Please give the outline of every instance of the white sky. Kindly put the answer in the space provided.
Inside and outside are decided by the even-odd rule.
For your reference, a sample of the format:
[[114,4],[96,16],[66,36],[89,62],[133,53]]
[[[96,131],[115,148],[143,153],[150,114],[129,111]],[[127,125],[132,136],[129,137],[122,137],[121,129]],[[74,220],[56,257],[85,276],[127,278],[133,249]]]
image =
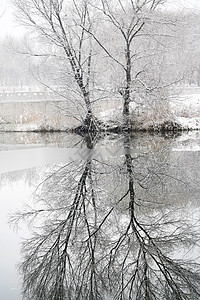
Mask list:
[[178,6],[178,8],[191,9],[200,9],[200,0],[169,0],[169,3],[172,5]]
[[23,35],[23,28],[18,25],[13,14],[14,10],[14,9],[10,3],[10,1],[8,0],[0,0],[0,38],[7,36],[5,35],[10,35],[19,36]]
[[[24,31],[23,27],[20,27],[17,23],[13,14],[14,10],[10,3],[10,0],[0,0],[0,38],[4,37],[7,35],[22,36]],[[170,4],[170,7],[174,6],[178,6],[178,8],[183,9],[195,9],[193,10],[199,9],[200,12],[200,0],[168,0]]]

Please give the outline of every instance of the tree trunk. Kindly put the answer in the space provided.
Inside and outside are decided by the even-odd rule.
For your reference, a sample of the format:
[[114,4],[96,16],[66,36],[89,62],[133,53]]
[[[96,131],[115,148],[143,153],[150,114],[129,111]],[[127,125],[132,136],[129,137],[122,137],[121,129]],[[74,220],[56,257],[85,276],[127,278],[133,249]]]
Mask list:
[[82,134],[89,133],[94,133],[100,131],[101,122],[93,115],[92,110],[91,102],[89,96],[89,92],[84,91],[83,94],[83,96],[86,107],[87,112],[82,124],[82,125],[79,126],[74,130],[78,133],[82,135]]
[[123,96],[124,100],[123,113],[124,125],[123,123],[124,129],[125,129],[129,131],[130,129],[130,110],[129,106],[130,100],[130,96],[131,78],[131,61],[130,46],[128,42],[127,41],[126,52],[125,50],[126,60],[126,85],[125,90]]

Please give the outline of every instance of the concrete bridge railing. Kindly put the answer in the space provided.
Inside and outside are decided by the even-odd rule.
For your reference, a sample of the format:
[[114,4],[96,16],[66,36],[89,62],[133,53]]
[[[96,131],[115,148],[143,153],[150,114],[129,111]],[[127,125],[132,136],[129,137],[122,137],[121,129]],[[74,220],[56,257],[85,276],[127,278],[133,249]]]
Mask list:
[[61,101],[65,99],[65,98],[60,95],[59,92],[41,91],[31,91],[27,92],[19,91],[8,91],[10,92],[2,91],[4,92],[0,92],[0,102],[32,102],[37,101],[35,102],[42,101]]
[[[9,130],[19,130],[28,127],[24,125],[30,125],[30,128],[38,128],[45,127],[58,129],[61,128],[68,128],[72,126],[80,125],[81,117],[85,113],[84,106],[80,105],[80,108],[77,112],[77,109],[73,102],[62,96],[62,92],[57,90],[58,91],[22,90],[10,90],[6,91],[0,91],[0,131]],[[100,118],[106,116],[119,107],[122,107],[122,99],[117,98],[103,99],[94,103],[93,107],[95,115]]]

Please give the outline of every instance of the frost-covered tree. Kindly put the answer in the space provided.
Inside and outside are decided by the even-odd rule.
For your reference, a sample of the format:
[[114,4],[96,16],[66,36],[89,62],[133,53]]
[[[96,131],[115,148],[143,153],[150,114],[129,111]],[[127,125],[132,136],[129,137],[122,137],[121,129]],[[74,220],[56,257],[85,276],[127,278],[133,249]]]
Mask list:
[[179,62],[179,68],[185,69],[184,83],[191,85],[191,84],[200,86],[200,66],[199,61],[200,57],[199,52],[200,45],[199,16],[199,11],[195,12],[186,12],[182,14],[181,19],[182,26],[179,30],[179,35],[178,42],[180,46],[179,53],[176,54],[180,57]]
[[[166,0],[142,0],[136,1],[130,0],[126,1],[120,0],[103,0],[96,2],[94,0],[92,4],[99,13],[99,21],[102,25],[99,31],[95,34],[91,32],[91,34],[97,43],[103,50],[105,55],[109,58],[114,71],[112,77],[118,77],[118,92],[122,95],[124,102],[123,108],[124,124],[125,128],[129,128],[130,118],[130,102],[137,102],[137,97],[138,91],[142,92],[145,97],[152,97],[156,89],[161,95],[161,90],[168,84],[164,83],[162,79],[166,61],[166,59],[164,55],[169,48],[169,38],[174,38],[174,29],[176,22],[170,15],[164,12]],[[104,38],[107,33],[109,38]]]
[[41,0],[12,0],[15,4],[19,11],[20,19],[28,26],[38,33],[39,41],[39,48],[36,52],[37,57],[44,55],[47,65],[51,62],[54,67],[59,69],[59,85],[65,86],[65,98],[69,98],[76,112],[70,111],[74,116],[77,112],[83,115],[81,130],[97,130],[99,125],[93,113],[93,103],[102,98],[108,101],[117,97],[123,100],[123,128],[128,131],[131,127],[131,101],[137,105],[145,105],[146,109],[150,111],[150,119],[164,121],[170,113],[168,102],[168,88],[182,78],[181,71],[185,69],[178,66],[179,62],[176,44],[177,40],[177,28],[177,20],[176,13],[165,10],[168,0],[70,0],[51,0],[47,1]]
[[5,87],[15,87],[25,85],[34,85],[35,81],[32,75],[31,69],[36,68],[35,62],[31,59],[22,55],[13,49],[21,47],[21,41],[16,38],[12,37],[7,37],[0,41],[0,70],[1,90]]
[[[81,96],[84,104],[79,104],[85,107],[86,115],[83,121],[83,130],[96,130],[98,126],[92,111],[90,82],[91,84],[91,70],[93,51],[91,36],[88,31],[93,32],[93,22],[91,14],[88,8],[89,0],[72,1],[60,0],[52,0],[48,1],[40,0],[13,0],[13,2],[19,11],[20,19],[26,26],[33,29],[40,37],[40,42],[44,41],[54,45],[56,55],[59,55],[61,62],[64,58],[63,66],[67,62],[67,71],[69,71],[73,78],[73,84],[76,84],[77,99]],[[46,52],[44,56],[47,56]]]

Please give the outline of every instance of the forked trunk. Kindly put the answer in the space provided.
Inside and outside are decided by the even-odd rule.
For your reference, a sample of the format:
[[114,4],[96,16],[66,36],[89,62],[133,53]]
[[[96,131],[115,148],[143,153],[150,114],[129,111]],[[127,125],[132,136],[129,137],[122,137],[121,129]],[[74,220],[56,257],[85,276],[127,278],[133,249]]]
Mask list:
[[89,92],[86,92],[82,95],[84,95],[84,100],[86,107],[87,112],[82,124],[75,129],[76,132],[81,134],[84,133],[92,133],[100,131],[100,126],[101,124],[99,120],[94,116],[92,112],[92,108],[91,103],[89,97]]

